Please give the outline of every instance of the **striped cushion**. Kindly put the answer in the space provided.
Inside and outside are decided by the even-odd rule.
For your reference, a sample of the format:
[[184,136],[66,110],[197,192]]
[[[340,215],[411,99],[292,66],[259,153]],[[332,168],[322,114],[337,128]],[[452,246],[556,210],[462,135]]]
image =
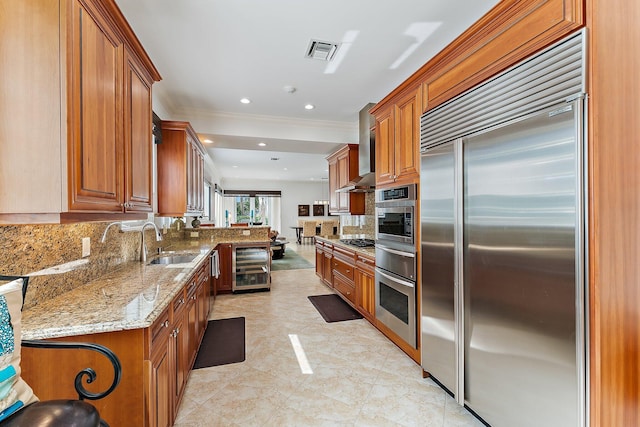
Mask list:
[[21,324],[22,293],[22,278],[0,286],[0,421],[6,418],[21,408],[38,400],[29,386],[20,376]]

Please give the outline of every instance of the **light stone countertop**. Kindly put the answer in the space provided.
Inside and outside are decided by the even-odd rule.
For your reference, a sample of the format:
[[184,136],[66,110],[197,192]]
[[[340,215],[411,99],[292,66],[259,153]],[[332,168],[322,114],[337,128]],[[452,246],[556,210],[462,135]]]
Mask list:
[[366,238],[370,237],[359,235],[342,235],[340,236],[336,236],[332,238],[316,236],[316,239],[331,244],[335,246],[339,246],[354,251],[355,253],[364,255],[375,258],[375,247],[360,247],[347,244],[339,241],[341,239],[349,239]]
[[163,265],[159,264],[143,264],[138,261],[126,262],[104,276],[24,311],[22,317],[22,339],[44,339],[149,327],[164,310],[206,259],[213,248],[219,243],[235,243],[227,240],[223,242],[214,242],[195,245],[190,242],[165,248],[178,254],[197,254],[196,258],[188,263]]

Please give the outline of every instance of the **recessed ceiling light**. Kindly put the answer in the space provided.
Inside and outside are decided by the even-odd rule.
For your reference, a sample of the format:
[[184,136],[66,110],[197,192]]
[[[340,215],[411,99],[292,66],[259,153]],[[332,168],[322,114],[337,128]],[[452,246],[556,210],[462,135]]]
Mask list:
[[314,109],[315,107],[314,105],[310,104],[306,104],[304,107],[305,109],[310,110]]
[[234,168],[238,168],[238,166],[236,165],[231,166]]
[[285,168],[282,169],[286,171],[289,169],[285,167]]
[[251,103],[251,100],[247,98],[243,98],[239,101],[242,102],[240,103],[247,104]]
[[213,143],[214,142],[210,139],[204,139],[203,142],[209,144]]
[[266,146],[266,143],[262,142],[258,143],[258,145],[262,147]]

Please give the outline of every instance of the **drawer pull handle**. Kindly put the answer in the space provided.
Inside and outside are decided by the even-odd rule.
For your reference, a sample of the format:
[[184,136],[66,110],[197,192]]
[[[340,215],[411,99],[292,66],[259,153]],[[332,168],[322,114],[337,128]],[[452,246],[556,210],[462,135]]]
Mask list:
[[163,324],[164,327],[167,328],[169,327],[169,322],[167,319]]

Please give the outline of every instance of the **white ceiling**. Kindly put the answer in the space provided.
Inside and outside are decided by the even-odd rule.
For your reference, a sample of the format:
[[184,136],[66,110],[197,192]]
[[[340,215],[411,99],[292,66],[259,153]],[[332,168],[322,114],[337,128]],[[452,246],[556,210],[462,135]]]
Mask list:
[[[297,0],[115,0],[119,6],[164,79],[154,85],[154,107],[161,119],[189,120],[202,140],[211,139],[214,143],[205,145],[219,177],[278,180],[318,180],[327,177],[325,157],[343,142],[357,143],[358,133],[357,125],[358,111],[367,103],[379,101],[496,4],[499,0],[327,0],[317,3]],[[328,62],[304,58],[311,39],[340,43],[334,59]],[[239,103],[244,96],[252,100],[250,104]],[[308,103],[315,105],[313,111],[302,108]],[[292,94],[284,90],[285,86],[296,87]]]

